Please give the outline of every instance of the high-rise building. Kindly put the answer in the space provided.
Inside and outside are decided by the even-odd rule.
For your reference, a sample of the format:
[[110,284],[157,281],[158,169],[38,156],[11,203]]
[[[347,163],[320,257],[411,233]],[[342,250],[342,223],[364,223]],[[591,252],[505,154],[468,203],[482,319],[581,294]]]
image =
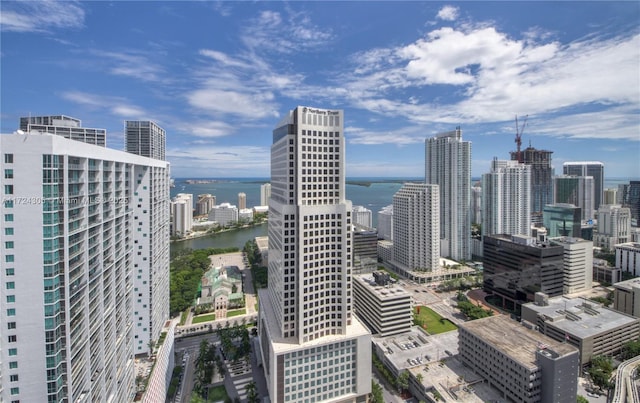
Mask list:
[[425,141],[425,183],[439,185],[440,197],[440,239],[441,255],[458,261],[471,259],[471,228],[470,205],[471,173],[471,142],[462,140],[462,133],[459,127],[455,130],[439,134]]
[[[530,146],[522,151],[522,161],[526,164],[531,166],[531,190],[532,212],[532,222],[537,224],[541,222],[543,209],[548,204],[553,203],[553,180],[554,170],[552,166],[552,151],[538,150]],[[518,152],[510,152],[511,160],[518,160]]]
[[372,211],[368,209],[363,206],[353,206],[352,215],[354,225],[365,228],[372,228]]
[[125,150],[131,153],[156,159],[165,160],[166,136],[165,130],[152,121],[125,121]]
[[430,271],[439,267],[440,249],[439,245],[440,239],[439,221],[440,213],[439,197],[440,193],[437,185],[413,183],[405,183],[402,187],[393,197],[393,240],[394,266],[398,267],[405,271]]
[[614,204],[618,204],[617,201],[617,195],[618,189],[616,188],[612,188],[610,189],[605,189],[603,193],[603,200],[601,204],[610,204],[608,205]]
[[216,196],[209,194],[199,194],[196,204],[196,215],[200,216],[204,215],[208,215],[209,211],[216,205]]
[[564,287],[563,294],[569,294],[584,291],[591,290],[593,278],[593,241],[570,237],[550,238],[550,244],[564,247],[563,265],[564,277]]
[[602,204],[598,211],[597,233],[594,236],[595,246],[610,250],[614,249],[615,245],[632,241],[631,235],[631,213],[629,208],[614,204],[610,205]]
[[563,295],[563,265],[564,247],[551,245],[547,242],[539,242],[535,238],[523,236],[496,235],[484,236],[483,240],[484,260],[483,273],[484,291],[502,298],[504,307],[518,312],[523,303],[534,300],[535,293],[541,291],[550,296]]
[[371,387],[371,334],[353,313],[352,276],[351,202],[345,199],[345,145],[343,127],[343,111],[312,108],[299,106],[287,114],[273,131],[273,144],[271,150],[271,176],[272,194],[269,206],[269,288],[259,290],[260,303],[259,326],[262,358],[270,401],[275,402],[325,401],[330,402],[365,402]]
[[20,129],[26,133],[34,131],[58,135],[66,138],[105,147],[106,145],[106,129],[84,128],[80,119],[75,118],[63,115],[55,116],[32,116],[20,118]]
[[[138,249],[134,257],[134,267],[136,271],[134,278],[134,292],[137,293],[134,302],[134,311],[135,323],[134,332],[135,346],[134,353],[138,355],[151,353],[150,345],[159,339],[161,331],[169,316],[170,234],[171,207],[170,202],[170,166],[165,161],[166,169],[150,168],[137,173],[136,181],[143,182],[148,181],[148,195],[134,194],[140,214],[133,214],[137,224],[136,230],[143,233],[142,237],[135,242]],[[163,161],[165,157],[165,131],[152,122],[126,122],[126,128],[140,128],[131,138],[129,130],[125,132],[126,151],[131,154]],[[152,147],[148,150],[145,146],[137,147],[129,147],[129,142],[147,143],[146,124],[150,130],[149,141]]]
[[244,192],[240,192],[239,194],[238,192],[238,209],[241,210],[246,209],[246,195]]
[[193,194],[178,193],[171,202],[172,230],[172,235],[182,237],[191,232],[193,225]]
[[358,272],[359,271],[368,272],[377,268],[378,262],[378,256],[377,252],[378,246],[378,236],[376,230],[354,228],[353,237],[353,253],[354,271]]
[[593,177],[589,177],[568,176],[564,175],[554,177],[554,204],[567,203],[575,205],[581,208],[581,220],[586,221],[591,220],[595,217],[594,202],[594,181]]
[[597,161],[578,161],[574,162],[567,162],[563,163],[563,174],[569,176],[592,177],[594,182],[594,199],[593,197],[594,210],[597,210],[602,203],[603,205],[604,193],[604,163]]
[[547,235],[549,238],[566,236],[580,238],[581,236],[581,208],[572,204],[561,203],[557,204],[550,204],[545,206],[543,212],[543,222],[544,226],[547,230]]
[[[169,244],[168,221],[169,163],[50,135],[14,135],[0,136],[2,154],[0,169],[4,175],[2,190],[0,248],[2,295],[0,318],[3,339],[0,360],[5,383],[0,400],[34,402],[131,401],[135,392],[134,354],[148,352],[148,339],[158,340],[160,328],[169,315]],[[157,197],[163,198],[158,211],[152,200]],[[143,303],[152,305],[154,310],[144,310]]]
[[388,205],[378,212],[377,229],[379,238],[389,241],[393,241],[393,205]]
[[482,231],[483,235],[501,234],[516,235],[530,235],[531,229],[531,200],[530,196],[531,188],[531,166],[513,161],[500,160],[494,159],[491,166],[491,172],[482,175],[482,188],[483,214]]
[[472,224],[482,224],[482,187],[478,186],[473,186],[471,189],[471,220]]
[[261,206],[268,206],[270,197],[271,197],[271,186],[270,182],[262,185],[261,186],[260,194]]
[[634,181],[630,181],[629,186],[628,199],[628,205],[630,209],[632,221],[634,226],[640,226],[640,180],[636,180]]

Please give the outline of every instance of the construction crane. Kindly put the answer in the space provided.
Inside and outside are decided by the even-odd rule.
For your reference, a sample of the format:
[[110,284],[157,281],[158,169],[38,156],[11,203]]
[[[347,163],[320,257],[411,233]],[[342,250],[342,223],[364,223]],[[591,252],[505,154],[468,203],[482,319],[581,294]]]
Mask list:
[[518,121],[518,117],[516,114],[515,119],[516,133],[515,142],[517,146],[516,157],[517,155],[517,160],[519,163],[523,163],[523,158],[521,152],[522,134],[526,125],[526,120],[527,122],[528,115],[525,115],[524,119],[521,126],[519,126]]

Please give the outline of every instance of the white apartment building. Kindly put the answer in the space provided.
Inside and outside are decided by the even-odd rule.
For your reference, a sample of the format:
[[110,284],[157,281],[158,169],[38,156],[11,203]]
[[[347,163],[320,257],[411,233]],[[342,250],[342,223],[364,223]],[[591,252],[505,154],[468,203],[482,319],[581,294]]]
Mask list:
[[239,194],[238,192],[238,208],[239,210],[243,210],[247,208],[246,205],[246,195],[244,192],[240,192]]
[[640,243],[629,242],[627,243],[615,245],[616,264],[616,268],[621,270],[622,272],[626,272],[630,274],[634,277],[640,277]]
[[471,205],[470,209],[471,213],[471,220],[472,224],[482,224],[482,186],[473,186],[471,189]]
[[482,235],[506,234],[511,235],[530,235],[531,227],[531,166],[519,163],[514,160],[503,160],[493,159],[491,166],[491,172],[482,175],[482,204],[483,208],[482,219]]
[[0,135],[2,187],[0,246],[0,281],[3,292],[0,302],[0,327],[3,339],[0,357],[3,386],[0,402],[116,402],[132,400],[135,391],[134,356],[138,351],[147,353],[149,339],[157,340],[161,329],[169,314],[169,243],[168,223],[169,163],[47,134]]
[[556,245],[563,246],[564,250],[563,261],[563,294],[569,294],[587,290],[591,290],[593,278],[593,241],[570,237],[557,237],[549,240],[552,245]]
[[613,188],[609,189],[605,189],[603,192],[603,200],[600,206],[605,205],[617,204],[617,195],[618,189],[616,188]]
[[261,206],[268,206],[269,204],[269,200],[271,196],[271,183],[267,183],[260,186],[260,194]]
[[84,128],[80,119],[75,118],[63,115],[56,115],[54,116],[32,116],[20,118],[20,129],[26,133],[34,131],[53,134],[85,143],[98,145],[104,147],[106,146],[106,130],[97,128]]
[[214,206],[209,212],[208,220],[217,222],[222,227],[232,224],[237,223],[239,219],[239,211],[237,207],[228,203],[221,203],[221,204]]
[[165,130],[152,121],[124,121],[125,149],[127,152],[160,160],[165,160],[166,138],[166,134]]
[[378,212],[377,229],[379,238],[389,241],[393,241],[393,205],[388,205]]
[[196,215],[200,216],[204,215],[208,215],[209,211],[215,206],[216,202],[216,196],[209,194],[199,194],[196,204]]
[[368,209],[363,206],[353,206],[352,216],[354,225],[359,225],[357,226],[368,228],[372,228],[372,210]]
[[609,205],[603,204],[598,210],[597,232],[594,235],[594,242],[595,246],[610,250],[614,249],[615,245],[624,243],[631,242],[631,213],[630,208],[615,204]]
[[425,183],[439,185],[440,216],[439,220],[440,230],[440,255],[459,261],[464,260],[471,260],[471,220],[470,207],[471,177],[471,143],[462,139],[462,132],[459,127],[455,130],[441,133],[432,138],[426,139],[425,144],[426,155],[425,162]]
[[239,209],[238,212],[238,221],[247,222],[249,222],[253,220],[254,214],[254,210],[252,209],[247,208],[243,209]]
[[439,267],[440,247],[440,234],[439,221],[440,215],[439,190],[437,185],[414,183],[405,183],[399,191],[393,197],[393,265],[404,271],[430,271]]
[[385,273],[376,272],[372,274],[354,276],[353,283],[355,306],[355,312],[362,321],[367,324],[373,333],[381,337],[409,332],[413,324],[412,303],[412,296],[401,287],[381,280],[381,278],[389,275]]
[[183,237],[191,232],[193,225],[193,194],[178,193],[171,202],[172,230],[172,235]]
[[273,144],[271,148],[271,198],[269,202],[269,245],[268,288],[259,290],[260,307],[258,324],[262,358],[270,401],[277,402],[365,402],[371,389],[371,334],[353,313],[352,276],[352,203],[345,199],[345,147],[343,111],[312,108],[299,106],[287,114],[273,131]]

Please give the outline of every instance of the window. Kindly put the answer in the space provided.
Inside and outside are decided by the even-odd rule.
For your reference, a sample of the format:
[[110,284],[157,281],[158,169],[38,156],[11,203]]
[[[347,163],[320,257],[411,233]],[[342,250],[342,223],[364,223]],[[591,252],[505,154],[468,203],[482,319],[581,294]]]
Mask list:
[[17,374],[12,374],[14,375],[10,375],[10,382],[17,382],[19,379]]
[[19,394],[19,388],[17,387],[13,387],[15,388],[11,388],[10,391],[11,395],[15,395]]
[[5,228],[5,235],[14,235],[14,228],[12,227],[9,227]]
[[9,335],[8,337],[8,341],[9,343],[13,343],[17,341],[17,336],[15,335]]
[[7,316],[15,316],[16,312],[14,308],[11,308],[7,309]]
[[13,282],[7,282],[6,285],[6,289],[15,289],[15,283]]
[[13,276],[14,274],[14,268],[8,268],[4,270],[6,271],[5,272],[7,276]]
[[12,329],[16,329],[16,322],[8,322],[7,324],[7,328],[11,330]]
[[7,163],[13,163],[13,154],[4,154],[4,162]]
[[8,355],[11,356],[16,356],[17,354],[17,348],[9,348],[8,351]]
[[5,169],[4,174],[4,178],[7,179],[13,179],[13,169]]
[[4,218],[6,222],[13,222],[13,214],[5,214]]
[[7,295],[6,297],[7,303],[15,303],[15,295]]
[[10,263],[14,262],[14,255],[6,255],[5,258],[5,262]]
[[13,249],[14,247],[14,242],[12,241],[6,241],[5,244],[5,248],[8,249]]
[[9,369],[17,369],[18,367],[18,363],[15,361],[10,361],[9,364]]
[[12,195],[14,190],[13,187],[13,185],[4,185],[4,193],[7,195]]

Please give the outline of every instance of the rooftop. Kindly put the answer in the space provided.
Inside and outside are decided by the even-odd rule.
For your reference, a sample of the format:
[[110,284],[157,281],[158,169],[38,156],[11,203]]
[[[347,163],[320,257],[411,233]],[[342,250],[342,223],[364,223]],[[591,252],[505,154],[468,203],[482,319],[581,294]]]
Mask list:
[[548,305],[541,306],[534,303],[528,303],[523,305],[523,309],[527,308],[534,311],[539,315],[544,315],[547,323],[552,323],[553,326],[565,332],[580,338],[584,338],[607,332],[623,326],[632,324],[640,320],[640,319],[606,308],[595,302],[582,298],[569,298],[562,296],[551,298],[548,299]]
[[526,367],[537,366],[535,353],[544,346],[545,349],[553,351],[561,356],[577,352],[576,348],[568,344],[558,342],[545,335],[530,329],[504,315],[498,315],[464,323],[459,326],[480,338],[486,343],[494,347],[522,365]]
[[633,290],[635,288],[640,288],[640,278],[633,278],[631,279],[619,282],[613,284],[613,287],[629,291]]
[[359,275],[353,276],[353,280],[358,282],[366,287],[379,299],[385,299],[405,297],[409,297],[412,295],[399,286],[391,283],[385,286],[379,285],[375,282],[374,277],[370,274],[366,274],[364,275]]

